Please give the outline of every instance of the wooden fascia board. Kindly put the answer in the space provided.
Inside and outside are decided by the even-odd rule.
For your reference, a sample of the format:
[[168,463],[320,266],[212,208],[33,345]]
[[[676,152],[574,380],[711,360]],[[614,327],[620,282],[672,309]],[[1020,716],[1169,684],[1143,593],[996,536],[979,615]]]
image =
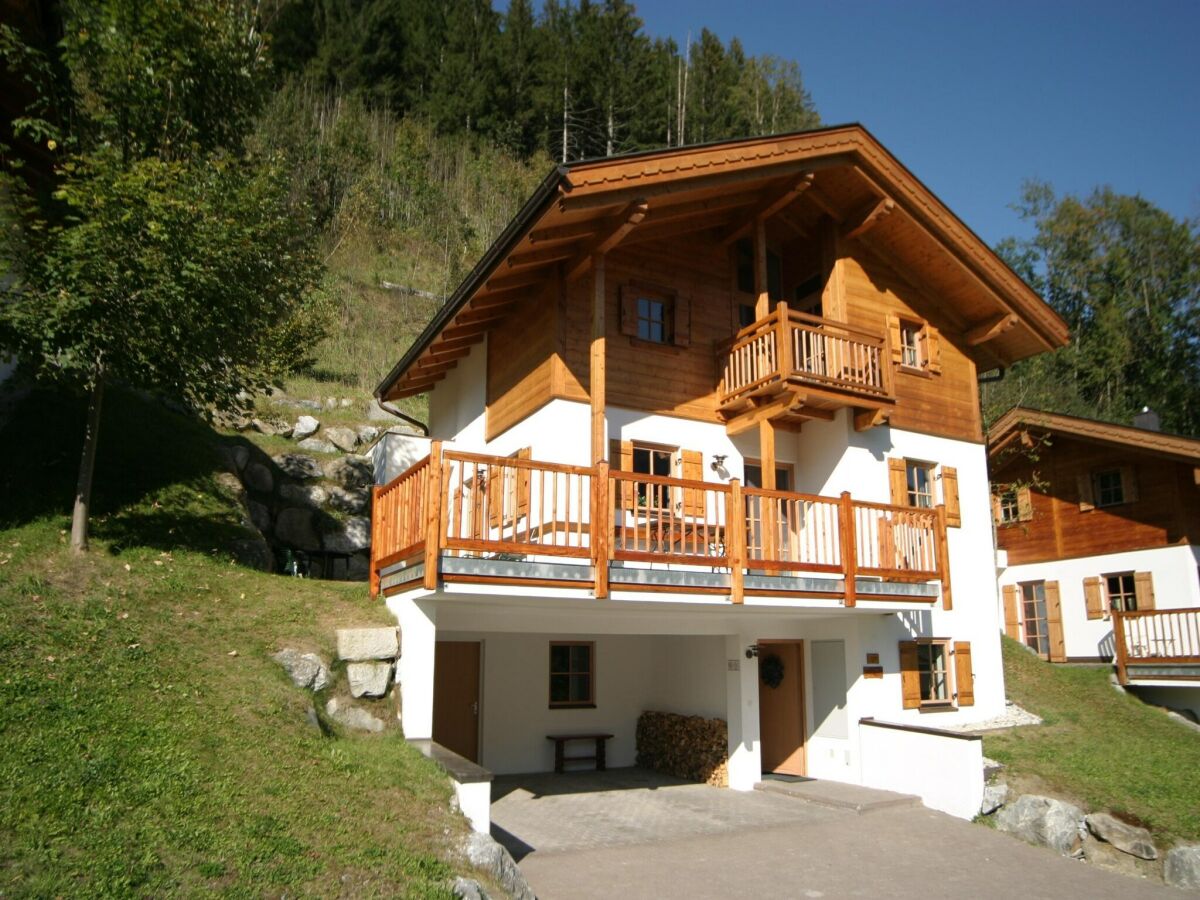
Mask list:
[[727,246],[749,233],[759,219],[769,219],[788,206],[799,196],[812,187],[815,176],[813,172],[804,172],[797,178],[789,179],[781,185],[764,190],[758,202],[737,222],[730,226],[720,239],[722,245]]
[[999,448],[1023,429],[1032,427],[1086,442],[1111,447],[1117,447],[1185,463],[1194,463],[1200,459],[1200,440],[1131,428],[1124,426],[1050,413],[1018,409],[1009,411],[996,422],[988,434],[989,449],[994,444]]

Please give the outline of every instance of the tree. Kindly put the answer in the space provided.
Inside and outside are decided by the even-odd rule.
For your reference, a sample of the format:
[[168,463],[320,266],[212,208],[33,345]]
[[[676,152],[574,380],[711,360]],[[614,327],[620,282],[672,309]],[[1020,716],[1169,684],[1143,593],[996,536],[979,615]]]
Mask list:
[[1072,336],[1069,346],[1018,365],[1004,381],[988,386],[984,393],[985,411],[992,419],[1015,401],[1063,412],[1127,423],[1144,404],[1156,408],[1166,429],[1183,434],[1200,434],[1200,224],[1177,219],[1140,197],[1120,194],[1102,187],[1083,200],[1073,196],[1058,197],[1048,184],[1033,182],[1026,185],[1017,211],[1036,228],[1033,238],[1021,241],[1008,239],[997,249],[1066,321]]
[[248,151],[243,145],[262,97],[267,65],[251,0],[160,0],[152,5],[134,0],[76,1],[62,4],[64,36],[58,66],[46,64],[10,30],[4,33],[5,58],[44,77],[37,92],[66,98],[37,108],[62,110],[57,117],[30,116],[19,127],[40,137],[55,157],[53,194],[33,193],[13,178],[7,182],[15,210],[6,246],[17,280],[0,301],[0,345],[11,349],[33,376],[86,391],[89,409],[72,522],[71,547],[86,550],[89,503],[105,386],[120,383],[178,398],[203,411],[234,409],[242,392],[262,389],[278,377],[314,337],[319,314],[313,288],[319,273],[306,211],[293,202],[282,165]]

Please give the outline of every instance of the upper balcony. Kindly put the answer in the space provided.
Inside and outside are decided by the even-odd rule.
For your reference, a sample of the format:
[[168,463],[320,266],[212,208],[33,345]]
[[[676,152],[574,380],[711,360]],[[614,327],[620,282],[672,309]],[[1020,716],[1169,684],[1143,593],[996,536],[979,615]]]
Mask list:
[[430,455],[373,493],[371,582],[373,594],[423,588],[434,591],[443,583],[554,587],[609,596],[611,591],[641,591],[660,600],[707,593],[739,605],[747,597],[779,598],[820,606],[851,606],[872,601],[926,609],[940,597],[944,608],[950,608],[945,508],[911,508],[854,500],[849,493],[834,497],[742,487],[736,478],[726,484],[611,470],[606,462],[587,467],[445,450],[435,441]]
[[808,419],[829,419],[838,408],[848,407],[857,410],[856,426],[876,424],[895,401],[889,353],[885,336],[831,320],[789,310],[781,301],[769,315],[738,332],[733,339],[718,348],[718,366],[722,374],[719,390],[720,411],[732,434],[766,419],[783,426],[796,426]]

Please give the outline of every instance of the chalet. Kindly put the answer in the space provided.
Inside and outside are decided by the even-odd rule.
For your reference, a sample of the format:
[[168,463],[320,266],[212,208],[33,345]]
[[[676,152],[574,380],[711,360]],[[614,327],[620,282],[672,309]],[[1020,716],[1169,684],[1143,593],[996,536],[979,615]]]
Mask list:
[[1005,709],[993,569],[994,550],[977,374],[1062,345],[1067,329],[1043,301],[866,130],[853,125],[573,163],[552,171],[376,391],[381,402],[428,393],[430,450],[410,466],[384,462],[374,498],[372,583],[401,621],[403,721],[409,738],[430,738],[500,774],[551,770],[555,760],[550,735],[606,733],[609,764],[635,763],[637,718],[646,709],[725,720],[728,786],[745,790],[771,771],[907,790],[967,817],[978,809],[978,742],[957,740],[943,727],[987,719]]
[[1119,679],[1156,703],[1200,710],[1200,440],[1159,433],[1153,413],[1145,416],[1147,427],[1130,427],[1018,407],[1004,414],[988,432],[1000,563],[999,574],[1006,632],[1052,662],[1114,660]]

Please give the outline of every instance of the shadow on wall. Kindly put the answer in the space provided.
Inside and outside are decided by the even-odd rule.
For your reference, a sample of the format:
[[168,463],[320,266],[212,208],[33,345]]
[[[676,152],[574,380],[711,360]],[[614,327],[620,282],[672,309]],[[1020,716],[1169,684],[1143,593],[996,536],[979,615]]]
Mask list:
[[1102,658],[1111,658],[1115,657],[1115,640],[1114,633],[1110,630],[1107,634],[1103,636],[1097,645],[1098,655]]
[[388,483],[430,453],[430,439],[422,436],[400,431],[388,430],[371,449],[371,453],[376,484],[380,485]]
[[915,610],[898,613],[898,617],[909,636],[913,638],[932,636],[932,616],[929,610]]

